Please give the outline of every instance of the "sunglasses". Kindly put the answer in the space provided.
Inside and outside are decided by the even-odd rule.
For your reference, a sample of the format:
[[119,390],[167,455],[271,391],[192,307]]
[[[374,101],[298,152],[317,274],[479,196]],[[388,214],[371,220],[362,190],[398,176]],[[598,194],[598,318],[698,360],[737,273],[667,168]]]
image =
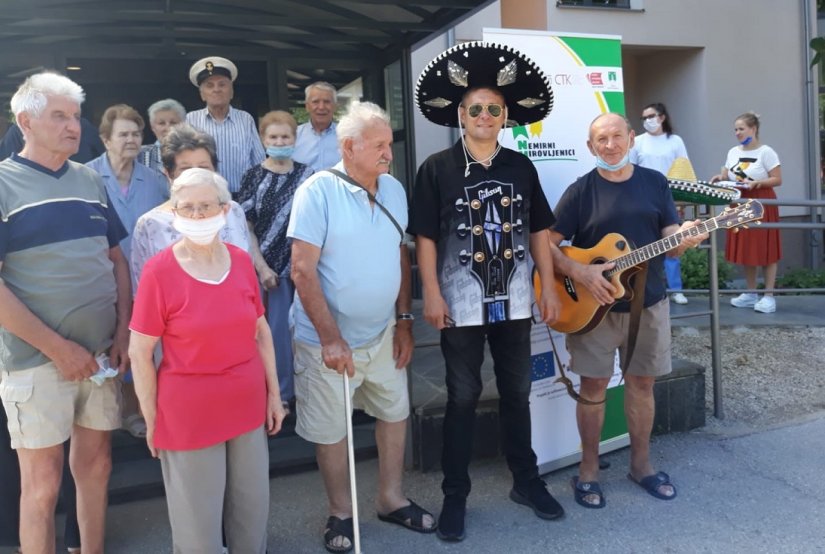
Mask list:
[[472,104],[466,108],[468,114],[471,118],[475,118],[481,115],[482,112],[486,110],[490,115],[492,117],[499,117],[503,111],[503,107],[498,104],[489,104],[485,105],[476,103],[477,104]]

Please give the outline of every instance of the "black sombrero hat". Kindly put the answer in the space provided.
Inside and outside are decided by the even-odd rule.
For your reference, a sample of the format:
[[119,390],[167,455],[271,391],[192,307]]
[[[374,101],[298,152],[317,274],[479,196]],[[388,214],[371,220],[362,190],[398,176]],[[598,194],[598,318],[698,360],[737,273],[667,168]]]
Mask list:
[[478,41],[473,41],[457,45],[440,54],[425,67],[418,79],[415,92],[417,105],[422,114],[433,123],[450,127],[458,127],[457,109],[465,92],[473,87],[490,86],[503,92],[508,110],[508,121],[518,125],[525,125],[543,120],[553,108],[553,93],[549,81],[541,69],[528,57],[509,46]]

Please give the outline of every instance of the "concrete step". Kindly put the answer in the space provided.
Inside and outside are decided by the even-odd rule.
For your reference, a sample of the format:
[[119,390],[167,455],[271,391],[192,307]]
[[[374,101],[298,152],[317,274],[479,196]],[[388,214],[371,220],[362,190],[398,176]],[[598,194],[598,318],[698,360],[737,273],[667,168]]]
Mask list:
[[[120,430],[113,433],[112,449],[113,469],[109,484],[110,503],[115,504],[153,497],[162,496],[164,492],[160,462],[150,456],[145,440],[135,438],[124,431]],[[294,418],[288,418],[282,430],[278,435],[269,438],[270,476],[284,475],[317,469],[314,446],[294,433]],[[356,412],[353,418],[353,431],[355,454],[357,461],[368,459],[378,456],[374,436],[374,420],[362,412]]]

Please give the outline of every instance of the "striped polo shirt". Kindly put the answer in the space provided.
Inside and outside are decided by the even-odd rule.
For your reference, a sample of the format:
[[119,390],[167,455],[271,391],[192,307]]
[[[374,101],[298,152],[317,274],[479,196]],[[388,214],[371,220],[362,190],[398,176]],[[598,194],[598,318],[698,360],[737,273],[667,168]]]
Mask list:
[[[126,231],[109,201],[100,177],[92,169],[71,161],[67,162],[56,172],[16,155],[0,163],[0,277],[6,286],[33,314],[63,337],[76,342],[93,353],[103,352],[111,345],[116,323],[116,286],[109,251],[126,236]],[[11,371],[39,366],[49,361],[46,355],[0,326],[0,369]]]
[[195,128],[212,136],[216,142],[218,162],[217,172],[228,181],[230,192],[237,194],[240,189],[242,177],[246,170],[261,163],[265,158],[265,151],[260,140],[253,117],[245,111],[239,110],[230,106],[226,118],[222,121],[218,121],[209,114],[207,108],[187,113],[186,121]]

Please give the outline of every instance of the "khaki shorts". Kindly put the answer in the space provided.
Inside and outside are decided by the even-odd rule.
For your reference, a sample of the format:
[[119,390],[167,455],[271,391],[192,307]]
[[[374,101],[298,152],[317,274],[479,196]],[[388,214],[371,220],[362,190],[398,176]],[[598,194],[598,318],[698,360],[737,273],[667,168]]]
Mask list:
[[108,431],[121,427],[121,379],[108,379],[100,386],[89,380],[78,382],[65,380],[52,362],[37,367],[21,370],[0,372],[0,397],[7,414],[12,448],[39,449],[61,444],[71,437],[73,425],[95,430]]
[[[571,357],[570,363],[572,371],[582,376],[594,378],[606,378],[612,376],[614,369],[615,352],[617,348],[623,358],[626,346],[630,313],[610,312],[606,316],[602,323],[590,332],[580,335],[567,335],[566,345]],[[632,375],[654,377],[671,373],[671,333],[669,313],[669,302],[667,298],[660,302],[642,310],[636,344],[627,373]]]
[[[343,376],[324,366],[320,347],[296,341],[294,347],[295,386],[297,405],[296,433],[304,439],[317,444],[334,444],[346,437],[346,427]],[[405,420],[410,413],[406,369],[396,369],[392,353],[392,347],[395,324],[391,324],[374,343],[352,351],[355,373],[349,380],[353,406],[360,408],[379,420],[392,423]]]

